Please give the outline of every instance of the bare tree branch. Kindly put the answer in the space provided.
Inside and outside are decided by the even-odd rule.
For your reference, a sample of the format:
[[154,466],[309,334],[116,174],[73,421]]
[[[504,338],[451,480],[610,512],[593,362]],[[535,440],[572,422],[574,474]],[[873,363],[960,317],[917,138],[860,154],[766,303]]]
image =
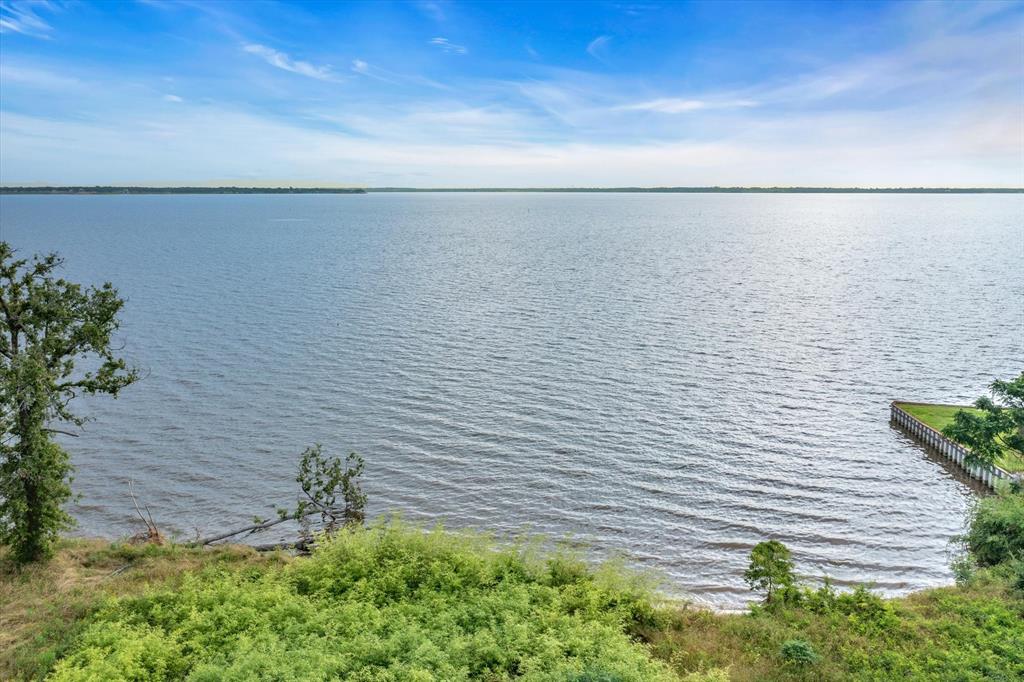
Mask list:
[[69,436],[74,437],[79,437],[80,434],[62,430],[58,429],[48,428],[44,428],[43,431],[51,433],[55,433]]

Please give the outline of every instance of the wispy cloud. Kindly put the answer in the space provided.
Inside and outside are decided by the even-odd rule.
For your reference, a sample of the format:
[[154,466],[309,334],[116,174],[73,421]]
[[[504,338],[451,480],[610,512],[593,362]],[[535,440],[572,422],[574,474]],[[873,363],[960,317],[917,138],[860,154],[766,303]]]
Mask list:
[[[144,127],[117,119],[92,122],[58,121],[7,113],[0,134],[7,162],[26,178],[40,178],[55,184],[149,182],[171,179],[198,183],[210,178],[291,177],[311,182],[359,183],[372,174],[386,174],[404,182],[432,186],[478,186],[484,183],[501,186],[564,185],[794,184],[923,185],[1007,185],[1020,159],[1015,150],[1004,146],[986,164],[964,163],[945,129],[915,126],[912,122],[887,130],[885,116],[847,121],[806,117],[790,121],[768,137],[763,129],[731,140],[696,142],[679,141],[624,145],[617,142],[561,143],[501,143],[453,138],[384,141],[294,126],[270,117],[255,117],[235,110],[187,109],[152,116]],[[410,124],[436,123],[439,116],[454,124],[490,124],[485,113],[474,111],[427,113]],[[872,136],[865,137],[856,131],[863,122],[872,126]],[[69,142],[80,152],[72,158],[67,156]],[[139,157],[147,160],[145,167],[137,165]],[[847,131],[837,138],[836,129]]]
[[305,61],[292,59],[288,54],[260,44],[248,44],[243,46],[243,51],[259,56],[271,65],[284,70],[319,80],[336,82],[340,79],[334,73],[329,65],[318,66]]
[[[486,44],[485,27],[454,5],[441,4],[449,24],[432,28],[430,2],[411,12],[381,11],[380,21],[396,30],[376,33],[311,5],[211,3],[189,0],[161,3],[120,52],[124,25],[114,21],[106,34],[94,14],[56,0],[50,4],[0,0],[0,19],[59,39],[43,43],[5,24],[0,72],[4,110],[0,136],[4,176],[11,181],[43,178],[59,184],[177,179],[291,177],[316,182],[354,182],[384,176],[393,184],[479,185],[674,184],[1020,184],[1024,63],[1019,59],[1024,10],[1020,4],[897,4],[876,12],[887,25],[877,44],[861,46],[824,36],[796,42],[783,58],[768,46],[678,47],[670,24],[652,16],[630,27],[620,6],[614,22],[579,15],[578,40],[572,55],[552,48],[564,36],[548,26],[517,24],[505,44]],[[154,60],[133,61],[139,43],[183,36],[207,58],[198,67],[180,58],[179,43],[155,46]],[[418,49],[408,49],[408,35],[420,35]],[[861,28],[836,26],[848,37]],[[760,59],[751,69],[748,53]]]
[[38,38],[49,39],[49,34],[52,30],[52,26],[45,21],[37,14],[36,10],[41,8],[46,9],[52,9],[52,5],[45,0],[34,2],[0,0],[0,32],[13,32]]
[[445,21],[445,14],[443,9],[438,2],[427,1],[417,2],[417,7],[424,13],[432,18],[436,22],[441,23]]
[[586,50],[587,53],[596,59],[603,61],[606,55],[607,47],[611,40],[611,37],[607,35],[601,35],[594,39],[587,45]]
[[352,60],[351,67],[352,72],[370,78],[396,85],[410,85],[419,86],[442,90],[450,90],[449,86],[419,75],[398,73],[369,63],[359,58]]
[[367,62],[361,59],[354,59],[351,66],[351,70],[355,73],[378,80],[394,84],[399,84],[399,82],[390,76],[389,72],[371,65]]
[[447,38],[441,37],[436,37],[429,40],[430,44],[435,45],[447,53],[459,54],[462,55],[467,53],[468,49],[464,46],[452,43]]
[[648,111],[669,114],[676,114],[687,113],[704,110],[755,107],[758,103],[752,100],[732,100],[720,101],[697,99],[667,98],[661,98],[643,102],[616,107],[616,109],[624,111]]
[[65,74],[56,73],[50,70],[11,62],[10,60],[1,60],[0,65],[0,84],[8,85],[13,84],[39,90],[50,90],[66,94],[83,89],[85,84],[81,81]]

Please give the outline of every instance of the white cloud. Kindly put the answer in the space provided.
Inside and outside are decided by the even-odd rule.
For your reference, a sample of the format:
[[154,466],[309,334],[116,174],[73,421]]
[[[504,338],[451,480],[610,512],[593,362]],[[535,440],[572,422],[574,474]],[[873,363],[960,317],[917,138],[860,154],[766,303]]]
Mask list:
[[[291,177],[308,183],[363,182],[386,176],[392,185],[542,185],[707,184],[1020,185],[1024,135],[1023,63],[1019,59],[1020,17],[978,27],[922,30],[886,51],[815,62],[815,66],[757,82],[679,89],[681,80],[534,64],[523,68],[528,76],[514,81],[445,71],[450,81],[441,84],[418,74],[394,72],[358,57],[335,71],[241,39],[228,43],[236,58],[196,79],[186,72],[161,80],[119,64],[106,70],[53,60],[31,64],[8,56],[0,64],[4,93],[0,164],[6,182],[41,179],[60,184],[179,181],[225,178]],[[321,80],[373,79],[390,84],[363,82],[344,93],[303,79],[268,78],[244,65],[255,55],[281,69]],[[272,107],[247,87],[245,77],[274,88]],[[611,53],[608,35],[592,46],[596,57]],[[439,37],[430,46],[449,52],[461,47]],[[44,96],[53,106],[32,108]],[[170,92],[188,92],[181,102]],[[40,111],[34,118],[14,112]]]
[[202,182],[211,178],[276,177],[311,183],[366,183],[368,178],[386,176],[401,184],[434,186],[805,185],[920,186],[1019,186],[1020,123],[1008,114],[1005,128],[986,129],[989,113],[984,114],[975,133],[965,135],[963,119],[949,119],[920,127],[912,117],[896,122],[881,112],[871,115],[782,117],[769,124],[753,125],[726,139],[712,141],[592,142],[534,142],[469,139],[458,133],[459,128],[491,125],[490,113],[473,110],[415,113],[407,118],[410,131],[417,125],[428,133],[407,140],[381,129],[382,137],[367,138],[289,124],[236,111],[182,103],[175,111],[96,122],[61,121],[4,112],[1,134],[3,177],[13,185],[26,178],[59,184],[122,184],[130,182]]
[[184,101],[182,97],[172,94],[165,94],[162,99],[167,102],[179,103]]
[[757,102],[750,100],[730,100],[722,101],[674,98],[660,98],[654,100],[616,107],[620,110],[633,111],[649,111],[670,114],[688,113],[701,110],[739,108],[744,108],[757,106]]
[[51,9],[52,7],[49,2],[24,2],[0,0],[0,33],[7,32],[13,32],[38,38],[50,39],[49,34],[53,28],[36,13],[37,8]]
[[313,119],[330,121],[352,131],[381,140],[384,144],[421,143],[427,139],[435,141],[447,140],[457,144],[480,143],[484,142],[507,144],[521,143],[526,140],[543,136],[543,121],[518,111],[497,107],[469,107],[457,101],[430,106],[411,106],[394,111],[378,109],[372,112],[349,113],[312,112],[308,115]]
[[429,40],[430,44],[437,46],[447,53],[451,53],[463,55],[468,52],[467,48],[464,46],[451,43],[447,38],[441,37],[436,37]]
[[606,55],[607,47],[611,40],[611,36],[603,35],[592,40],[586,47],[586,52],[596,59],[603,60]]
[[260,44],[248,44],[243,46],[244,51],[261,57],[268,63],[280,69],[316,79],[327,81],[337,81],[338,77],[333,73],[329,65],[317,66],[308,62],[292,59],[288,54]]

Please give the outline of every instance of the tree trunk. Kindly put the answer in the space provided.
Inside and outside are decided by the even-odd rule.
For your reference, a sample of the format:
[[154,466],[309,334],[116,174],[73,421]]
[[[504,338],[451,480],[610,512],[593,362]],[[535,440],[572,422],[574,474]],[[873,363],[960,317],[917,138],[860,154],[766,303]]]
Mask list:
[[32,460],[33,454],[28,433],[30,428],[31,412],[27,407],[22,406],[19,410],[17,431],[20,474],[26,509],[24,517],[25,525],[25,540],[18,552],[24,561],[35,561],[42,557],[42,511],[40,503],[38,483],[32,474],[34,468]]

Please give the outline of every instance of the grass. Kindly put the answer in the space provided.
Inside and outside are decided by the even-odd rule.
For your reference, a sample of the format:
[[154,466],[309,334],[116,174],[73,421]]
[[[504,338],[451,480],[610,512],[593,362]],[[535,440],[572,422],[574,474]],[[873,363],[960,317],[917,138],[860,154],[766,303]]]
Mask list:
[[[958,406],[909,403],[897,403],[897,406],[935,430],[940,431],[953,422],[954,414],[961,409],[970,413],[981,414],[981,410],[968,406]],[[1024,472],[1024,463],[1019,456],[1008,450],[1004,449],[1003,456],[995,463],[1008,472]]]
[[394,523],[341,535],[310,558],[262,555],[241,546],[204,550],[67,540],[49,565],[0,574],[0,679],[109,680],[125,679],[430,681],[443,680],[590,682],[753,680],[1014,680],[1024,678],[1024,597],[1012,588],[1005,566],[978,571],[968,585],[930,590],[888,601],[863,590],[844,596],[820,590],[797,606],[725,615],[677,604],[660,604],[642,580],[612,566],[589,568],[569,554],[544,554],[528,546],[499,548],[485,538],[417,529]]
[[[1005,577],[989,573],[978,575],[970,586],[932,589],[898,599],[884,600],[861,593],[855,602],[823,608],[785,607],[770,611],[758,608],[746,615],[717,615],[698,610],[678,610],[660,627],[645,633],[654,655],[671,663],[680,674],[693,670],[726,668],[732,681],[779,680],[910,680],[947,681],[1024,680],[1024,600],[1009,587]],[[820,658],[815,663],[802,665],[786,657],[785,646],[795,640],[807,643]]]
[[37,679],[45,675],[59,658],[68,652],[88,621],[107,599],[132,596],[153,588],[175,590],[186,576],[202,569],[235,570],[245,568],[261,570],[288,563],[288,557],[278,554],[261,554],[244,546],[226,546],[203,550],[174,546],[113,544],[102,540],[64,539],[51,562],[17,571],[5,560],[4,549],[0,547],[0,680]]

